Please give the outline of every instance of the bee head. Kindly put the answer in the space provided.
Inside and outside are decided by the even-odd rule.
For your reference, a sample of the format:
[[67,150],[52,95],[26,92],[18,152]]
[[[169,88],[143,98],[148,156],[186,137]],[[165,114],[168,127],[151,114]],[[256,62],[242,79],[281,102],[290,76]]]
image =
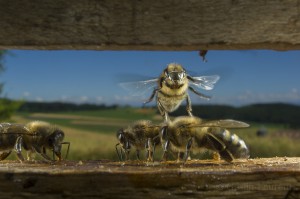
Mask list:
[[124,129],[120,129],[118,130],[116,136],[117,134],[117,139],[118,139],[120,144],[124,145],[126,142],[126,137],[124,131]]
[[172,63],[168,65],[168,67],[164,70],[164,74],[166,78],[166,80],[173,84],[182,84],[184,79],[186,78],[186,72],[181,65],[174,63]]
[[124,148],[122,149],[129,150],[130,150],[131,146],[130,141],[129,142],[128,136],[125,135],[126,131],[124,129],[120,129],[117,133],[117,137],[119,141],[119,144],[122,144],[120,145]]
[[61,152],[62,144],[64,137],[64,132],[61,130],[58,129],[56,130],[48,136],[47,140],[48,144],[47,142],[48,147],[53,149],[54,154],[59,158],[60,161],[61,159]]

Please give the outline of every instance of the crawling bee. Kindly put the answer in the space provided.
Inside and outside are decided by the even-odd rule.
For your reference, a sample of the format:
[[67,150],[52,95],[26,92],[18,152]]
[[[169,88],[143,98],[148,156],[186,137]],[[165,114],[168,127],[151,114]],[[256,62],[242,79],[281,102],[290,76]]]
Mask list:
[[46,122],[38,121],[34,121],[29,123],[25,126],[28,131],[23,137],[23,145],[24,149],[28,151],[28,158],[30,161],[31,157],[31,153],[35,152],[39,154],[45,159],[51,161],[52,161],[52,159],[47,155],[46,150],[52,150],[53,152],[53,161],[54,159],[55,161],[55,156],[60,160],[58,161],[62,160],[61,152],[62,146],[62,144],[67,144],[68,146],[66,157],[67,157],[69,151],[70,143],[68,142],[63,142],[64,136],[64,132],[60,129],[55,126],[50,124]]
[[204,121],[202,119],[195,117],[177,117],[173,122],[169,122],[166,126],[162,127],[161,136],[162,141],[163,145],[164,155],[164,159],[167,159],[167,154],[170,149],[179,153],[184,153],[184,163],[189,156],[191,150],[196,152],[197,151],[201,151],[201,149],[208,149],[217,152],[220,156],[220,157],[230,163],[233,159],[240,158],[249,158],[249,151],[244,141],[240,139],[237,135],[231,133],[226,129],[231,128],[244,128],[250,126],[243,122],[232,120],[226,120]]
[[24,125],[19,124],[1,123],[0,126],[0,160],[4,160],[5,159],[10,155],[13,150],[16,152],[18,158],[21,162],[25,160],[22,154],[23,137],[28,131],[25,127]]
[[[140,152],[144,147],[146,150],[146,155],[147,161],[153,161],[153,156],[155,148],[156,145],[160,144],[159,131],[160,133],[160,126],[158,125],[153,125],[152,121],[146,120],[140,120],[135,122],[131,125],[124,129],[120,129],[117,133],[117,138],[119,142],[120,143],[116,144],[116,148],[117,154],[120,160],[123,160],[123,155],[121,154],[125,153],[125,157],[127,161],[128,160],[131,147],[132,146],[136,147],[136,151],[137,159],[140,159]],[[120,144],[122,148],[118,149],[118,147]]]
[[70,143],[68,142],[62,142],[64,137],[64,132],[50,124],[45,122],[35,121],[36,122],[31,122],[25,125],[20,124],[0,123],[0,160],[3,160],[8,157],[13,150],[15,150],[18,158],[22,163],[25,160],[22,154],[22,147],[29,152],[26,154],[28,155],[27,159],[30,160],[32,152],[36,152],[47,160],[52,160],[46,153],[46,149],[51,149],[53,152],[53,161],[54,159],[54,153],[61,161],[61,144],[68,144],[67,157]]
[[149,88],[154,88],[152,94],[148,100],[144,104],[151,102],[156,95],[156,100],[158,108],[161,114],[165,118],[165,122],[169,120],[168,113],[175,111],[185,99],[187,103],[187,111],[190,116],[192,116],[191,100],[187,91],[189,90],[202,98],[209,99],[211,98],[197,91],[197,88],[201,88],[207,90],[213,89],[214,85],[220,78],[218,75],[210,76],[193,77],[187,74],[185,69],[179,64],[175,63],[170,63],[167,67],[158,78],[144,81],[134,82],[121,83],[120,85],[124,88],[128,90],[133,90],[133,95],[141,95],[145,93]]

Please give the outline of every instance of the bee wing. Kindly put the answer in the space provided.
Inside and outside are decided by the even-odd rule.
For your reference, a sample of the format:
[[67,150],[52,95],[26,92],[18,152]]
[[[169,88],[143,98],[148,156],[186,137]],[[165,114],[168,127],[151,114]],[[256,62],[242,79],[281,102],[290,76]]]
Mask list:
[[29,131],[28,130],[24,125],[20,124],[12,124],[14,125],[10,125],[7,129],[7,133],[12,134],[28,134]]
[[212,75],[214,76],[207,76],[193,77],[189,77],[189,84],[195,86],[195,87],[200,88],[206,90],[212,90],[214,88],[214,84],[220,79],[220,76],[216,75]]
[[118,84],[122,87],[122,88],[126,90],[133,96],[141,96],[148,92],[153,90],[158,84],[158,79],[156,78],[157,79],[152,79],[144,81],[130,82],[123,82]]
[[26,134],[28,133],[28,129],[24,126],[25,125],[19,124],[3,123],[0,123],[0,132],[8,134]]
[[195,126],[200,127],[215,127],[232,128],[245,128],[250,126],[249,124],[239,121],[235,120],[227,119],[225,120],[215,120],[203,122],[203,123]]

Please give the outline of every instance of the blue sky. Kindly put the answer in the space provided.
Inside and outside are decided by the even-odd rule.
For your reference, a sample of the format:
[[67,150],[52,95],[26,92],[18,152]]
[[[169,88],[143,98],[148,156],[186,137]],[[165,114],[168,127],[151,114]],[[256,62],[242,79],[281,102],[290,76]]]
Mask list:
[[300,51],[274,51],[262,50],[230,51],[209,51],[207,55],[208,62],[204,63],[196,51],[110,51],[46,51],[12,50],[5,60],[6,71],[0,75],[0,80],[5,83],[4,96],[14,99],[23,99],[33,101],[59,101],[80,103],[115,104],[141,105],[143,100],[131,96],[119,86],[118,82],[133,80],[153,78],[158,77],[168,63],[175,62],[182,64],[194,76],[219,74],[221,77],[214,90],[201,92],[207,95],[211,95],[212,99],[208,101],[199,98],[192,93],[190,94],[193,104],[217,104],[242,105],[254,103],[281,102],[300,104]]

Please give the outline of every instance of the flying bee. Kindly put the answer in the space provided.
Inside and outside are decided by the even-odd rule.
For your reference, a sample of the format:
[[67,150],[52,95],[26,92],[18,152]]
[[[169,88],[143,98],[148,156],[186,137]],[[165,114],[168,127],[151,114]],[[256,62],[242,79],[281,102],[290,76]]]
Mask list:
[[[117,134],[117,138],[119,142],[120,143],[116,144],[116,149],[119,160],[123,160],[123,155],[121,154],[125,153],[125,157],[127,161],[128,160],[131,147],[134,146],[136,150],[137,159],[140,159],[140,152],[144,147],[146,150],[146,155],[147,161],[151,161],[155,160],[153,159],[155,148],[156,145],[160,144],[159,132],[160,132],[161,127],[157,125],[153,125],[152,121],[146,120],[138,120],[131,125],[124,129],[122,129],[118,130]],[[121,145],[121,148],[117,146]]]
[[23,139],[23,135],[27,134],[28,130],[26,129],[24,125],[19,124],[1,123],[0,126],[0,160],[4,160],[5,159],[10,155],[13,150],[16,152],[18,158],[21,162],[24,161],[24,158],[21,152],[22,152]]
[[203,62],[207,62],[206,55],[208,51],[209,50],[200,50],[199,53],[200,58],[201,57]]
[[[55,156],[57,157],[59,161],[62,160],[61,149],[62,151],[62,147],[63,143],[68,145],[66,157],[67,158],[69,150],[70,144],[70,142],[63,142],[64,136],[64,132],[60,129],[55,126],[50,124],[46,122],[38,121],[33,121],[25,125],[26,129],[28,129],[28,131],[23,137],[23,148],[29,152],[28,156],[28,160],[30,160],[31,156],[31,154],[35,152],[39,154],[45,159],[50,161],[55,160]],[[52,150],[53,154],[53,159],[52,159],[47,155],[46,150]]]
[[202,98],[206,99],[210,99],[210,97],[203,94],[196,90],[199,88],[206,90],[210,90],[214,88],[214,84],[221,78],[217,75],[211,76],[207,76],[193,77],[187,74],[185,69],[179,64],[175,63],[170,63],[163,71],[158,78],[144,81],[134,82],[121,83],[120,85],[125,89],[133,91],[132,95],[142,95],[149,89],[155,88],[154,89],[150,97],[144,104],[151,102],[156,95],[156,100],[157,106],[161,114],[165,118],[165,122],[169,120],[168,113],[175,111],[180,105],[182,101],[186,100],[187,106],[187,111],[190,116],[192,116],[192,112],[191,101],[189,95],[187,91],[189,90]]
[[184,163],[189,156],[191,150],[195,152],[205,149],[211,150],[217,152],[221,158],[229,162],[237,158],[249,158],[249,151],[244,141],[234,134],[232,134],[226,129],[233,128],[244,128],[250,126],[243,122],[238,121],[234,120],[221,120],[203,121],[202,119],[195,117],[177,117],[173,122],[169,122],[166,126],[162,127],[161,134],[161,141],[163,146],[164,154],[164,159],[167,159],[167,154],[169,150],[174,151],[180,153],[184,153]]

